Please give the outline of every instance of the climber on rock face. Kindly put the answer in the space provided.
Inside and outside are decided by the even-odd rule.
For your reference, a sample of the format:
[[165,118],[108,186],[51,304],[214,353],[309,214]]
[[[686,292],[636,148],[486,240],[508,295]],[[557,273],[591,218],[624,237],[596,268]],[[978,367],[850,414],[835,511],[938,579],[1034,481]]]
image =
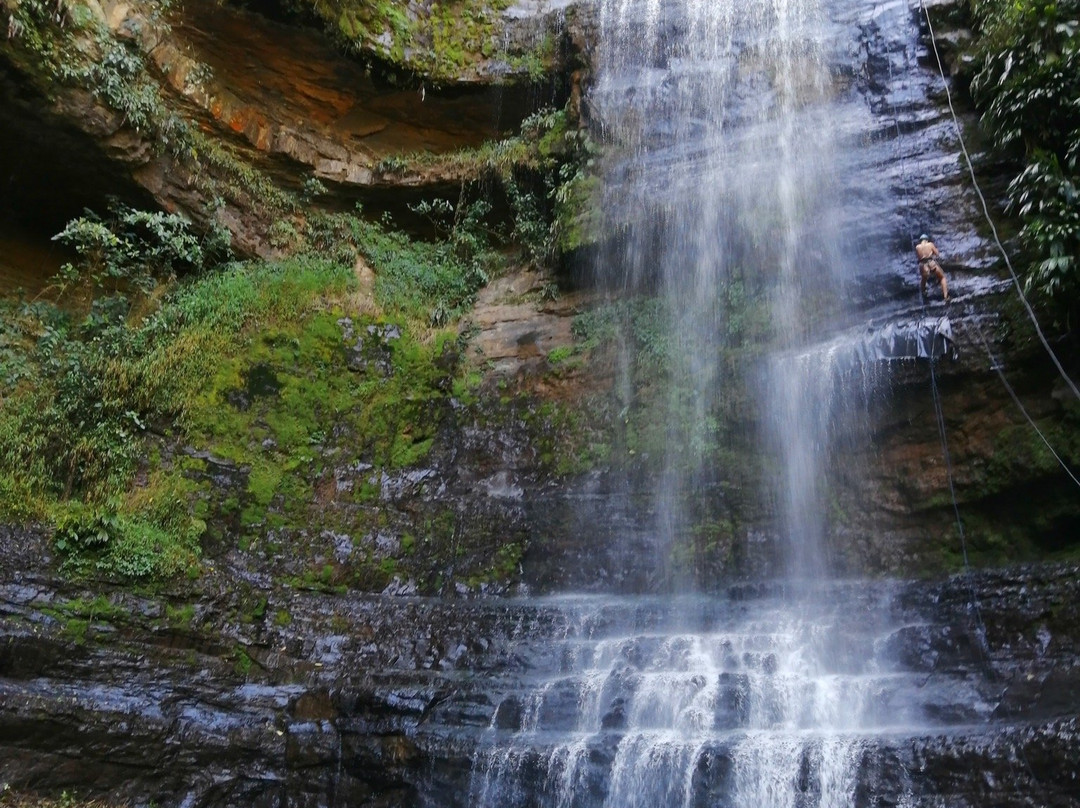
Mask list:
[[948,300],[948,290],[945,275],[937,259],[941,256],[939,250],[926,234],[922,234],[915,246],[915,250],[919,262],[920,282],[920,292],[922,297],[926,297],[926,288],[928,279],[932,276],[940,282],[944,302]]

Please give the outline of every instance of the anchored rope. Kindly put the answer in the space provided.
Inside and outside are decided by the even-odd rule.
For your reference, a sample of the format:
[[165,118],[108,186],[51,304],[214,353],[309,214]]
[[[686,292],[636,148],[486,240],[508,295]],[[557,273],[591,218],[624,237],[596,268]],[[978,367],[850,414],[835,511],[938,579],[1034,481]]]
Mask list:
[[1009,271],[1015,288],[1042,344],[1050,356],[1058,371],[1076,397],[1080,400],[1080,390],[1067,373],[1047,340],[1023,291],[1022,286],[1009,257],[999,237],[996,227],[990,214],[986,200],[977,181],[972,161],[964,140],[955,110],[951,93],[940,56],[929,12],[924,3],[920,0],[920,7],[926,20],[932,48],[945,91],[953,123],[974,189],[980,201],[985,218],[991,230],[993,237]]
[[[1069,467],[1049,441],[1045,434],[1041,431],[1007,379],[989,344],[978,322],[974,322],[975,331],[981,343],[986,351],[992,367],[1011,398],[1020,411],[1058,463],[1073,482],[1080,488],[1080,479]],[[903,134],[900,126],[895,104],[890,100],[889,105],[896,134],[896,151],[901,173],[901,184],[904,191],[908,189],[906,160],[904,155],[902,143]],[[954,110],[951,105],[951,95],[941,67],[940,59],[938,60],[939,71],[950,99],[950,109],[953,116],[953,120],[959,135],[959,129]],[[889,73],[890,85],[895,81],[891,55],[887,54],[887,61]],[[909,234],[914,232],[911,228],[910,215],[905,220]],[[923,302],[923,311],[926,315],[925,300]],[[968,162],[969,171],[971,171],[971,163],[969,157]],[[1014,280],[1019,290],[1018,280],[1014,276]],[[1005,253],[999,240],[998,247]],[[930,34],[933,42],[933,32],[931,27]],[[905,65],[907,60],[907,53],[905,48]],[[973,173],[971,180],[975,181]],[[935,56],[937,51],[935,42]],[[984,199],[984,213],[986,212]],[[1009,256],[1005,255],[1007,261]],[[925,14],[925,7],[922,7]],[[961,146],[963,141],[961,136]]]
[[[980,650],[984,664],[990,672],[988,638],[973,580],[965,534],[959,508],[943,410],[935,366],[936,361],[932,349],[929,362],[933,401],[953,508],[960,540],[966,580],[969,588],[970,604],[975,617]],[[983,194],[977,183],[972,162],[964,141],[939,53],[929,13],[924,3],[920,0],[920,7],[925,17],[935,58],[945,91],[952,119],[973,185],[980,200],[984,215],[1011,275],[1014,285],[1032,321],[1041,341],[1057,368],[1076,396],[1080,399],[1080,392],[1066,372],[1047,341],[1025,296],[1007,253],[1002,245]],[[1047,447],[1072,480],[1080,486],[1080,482],[1052,447],[1021,402],[996,361],[979,323],[975,322],[975,329],[990,359],[991,364],[1015,403]],[[1031,779],[1038,781],[1021,743],[1013,748]],[[1019,796],[1019,784],[1014,781],[1014,788]],[[1011,759],[1008,764],[1013,768]]]
[[[920,7],[926,19],[931,43],[948,102],[952,119],[974,188],[981,202],[984,215],[991,228],[996,243],[1007,265],[1014,284],[1044,346],[1049,353],[1062,376],[1076,394],[1080,396],[1075,385],[1065,372],[1056,355],[1049,345],[1023,292],[1022,287],[998,235],[996,228],[988,210],[986,201],[976,179],[972,162],[964,141],[954,107],[948,82],[945,76],[928,10],[920,0]],[[1080,480],[1068,466],[1037,425],[1009,382],[994,355],[980,325],[975,321],[975,331],[988,356],[992,367],[1015,404],[1055,459],[1071,480],[1080,488]],[[894,111],[894,120],[899,138],[900,129]]]
[[[970,610],[974,617],[976,631],[977,645],[983,666],[990,677],[997,677],[991,664],[988,636],[974,582],[974,577],[969,558],[966,541],[966,535],[961,517],[955,488],[954,473],[948,443],[947,432],[935,367],[936,360],[932,351],[929,361],[932,393],[935,415],[945,463],[947,477],[964,563],[964,577],[967,584]],[[1017,744],[1014,749],[1032,781],[1038,782],[1038,778],[1032,768],[1022,745]],[[1013,787],[1017,794],[1022,796],[1018,783],[1014,778]],[[1009,764],[1015,778],[1015,769],[1010,759]]]
[[980,326],[975,322],[975,331],[988,355],[991,362],[991,366],[1014,402],[1054,458],[1073,482],[1080,488],[1080,480],[1056,451],[1029,413],[1008,381],[1000,365],[994,356],[991,348]]
[[[935,349],[941,323],[946,319],[945,314],[936,323],[930,345],[929,358],[932,397],[935,420],[945,462],[948,485],[961,547],[966,582],[968,586],[970,607],[975,619],[978,643],[984,666],[989,670],[987,634],[973,580],[964,527],[959,508],[944,413],[937,378]],[[895,104],[890,99],[889,103],[896,133],[897,153],[900,165],[902,186],[906,193],[909,188],[906,161],[903,150],[903,137]],[[891,54],[887,54],[890,86],[894,80]],[[928,314],[927,300],[924,295],[921,299],[922,316],[925,320]],[[911,220],[909,215],[905,222],[909,227],[909,236],[914,244],[914,238],[910,229]],[[905,66],[907,63],[907,51],[905,46]]]
[[[986,631],[974,586],[972,572],[966,542],[966,536],[959,508],[949,447],[944,413],[935,369],[936,361],[932,349],[929,364],[933,405],[938,432],[946,467],[947,480],[962,552],[966,579],[969,587],[970,601],[975,616],[980,647],[984,656],[988,653]],[[989,661],[984,658],[984,663]]]

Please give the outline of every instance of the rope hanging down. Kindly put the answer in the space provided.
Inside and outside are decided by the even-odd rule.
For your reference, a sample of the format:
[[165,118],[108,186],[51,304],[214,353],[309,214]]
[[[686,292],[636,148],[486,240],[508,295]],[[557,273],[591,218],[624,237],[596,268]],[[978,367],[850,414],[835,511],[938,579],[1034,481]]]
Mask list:
[[[933,404],[945,463],[949,489],[961,545],[966,580],[969,588],[970,605],[974,613],[976,623],[977,643],[984,666],[992,674],[993,670],[990,662],[987,631],[974,584],[963,525],[958,503],[943,408],[937,381],[935,357],[931,356],[929,360]],[[928,11],[921,0],[920,5],[926,20],[938,68],[946,93],[952,118],[973,184],[981,202],[984,214],[1012,277],[1014,284],[1044,346],[1075,395],[1080,399],[1080,392],[1066,373],[1045,338],[1031,308],[1028,303],[992,220],[984,197],[977,183],[971,159],[964,142],[941,61]],[[1002,372],[977,321],[975,328],[996,372],[1014,401],[1056,459],[1075,482],[1080,483],[1054,450],[1029,414]],[[1013,748],[1032,781],[1039,781],[1021,744]],[[1018,781],[1014,779],[1013,788],[1022,797]],[[1011,758],[1008,765],[1015,775],[1015,768]]]
[[[920,7],[926,19],[929,34],[939,72],[945,89],[953,122],[974,188],[981,202],[984,214],[993,234],[996,243],[1009,269],[1014,284],[1044,346],[1049,353],[1062,376],[1076,394],[1080,396],[1075,385],[1066,373],[1045,338],[1022,290],[1021,285],[1008,256],[998,236],[996,228],[989,214],[985,199],[978,185],[971,160],[963,138],[953,104],[948,82],[945,76],[928,10],[921,2]],[[1015,404],[1055,459],[1071,480],[1080,488],[1080,481],[1039,428],[1007,379],[994,355],[979,323],[974,321],[974,329],[989,358],[992,367]],[[898,137],[900,130],[894,107],[893,113]]]
[[1073,472],[1054,448],[1028,412],[1004,374],[999,364],[994,356],[991,348],[980,326],[976,322],[975,330],[991,361],[991,366],[996,373],[1015,404],[1021,411],[1031,426],[1055,459],[1070,478],[1076,485],[1080,487],[1080,480]]
[[931,43],[938,69],[944,88],[954,126],[973,186],[980,201],[984,216],[991,230],[994,239],[1008,269],[1018,294],[1042,344],[1062,377],[1066,382],[1076,397],[1080,400],[1080,390],[1067,373],[1044,335],[1033,310],[1024,294],[1020,281],[1013,267],[1007,252],[1001,242],[995,225],[990,215],[987,203],[976,178],[972,161],[964,140],[955,110],[951,93],[940,56],[929,12],[924,3],[920,0],[920,7],[926,20]]
[[[936,376],[936,358],[932,350],[928,357],[930,372],[932,397],[935,420],[946,466],[946,471],[951,501],[960,539],[966,581],[969,591],[969,602],[975,618],[979,649],[985,666],[989,667],[986,630],[974,585],[966,542],[966,538],[957,498],[944,414]],[[907,168],[903,148],[903,135],[895,105],[890,99],[889,104],[896,133],[897,155],[900,166],[902,187],[906,192],[910,187],[907,181]],[[891,56],[887,56],[890,84],[894,81],[894,77]],[[928,314],[927,302],[924,296],[921,302],[923,318]],[[908,228],[908,237],[912,235],[910,216],[904,221]],[[947,315],[938,319],[935,332],[940,328],[942,322],[947,319]],[[905,68],[907,65],[907,53],[905,48]]]

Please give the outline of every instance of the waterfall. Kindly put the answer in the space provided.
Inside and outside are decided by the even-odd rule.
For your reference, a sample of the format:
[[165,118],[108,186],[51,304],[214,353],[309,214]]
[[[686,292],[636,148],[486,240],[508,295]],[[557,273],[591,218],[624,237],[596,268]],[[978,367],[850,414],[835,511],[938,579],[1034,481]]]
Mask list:
[[925,687],[925,674],[897,669],[892,659],[893,645],[904,631],[895,626],[891,591],[850,584],[831,584],[793,609],[790,594],[783,591],[746,601],[700,597],[560,597],[551,602],[567,618],[562,639],[547,647],[529,674],[501,692],[490,724],[476,744],[468,806],[579,808],[704,808],[709,805],[748,808],[837,808],[856,804],[856,789],[865,787],[881,748],[890,738],[934,726],[927,716],[940,709],[935,699],[975,705],[980,701],[970,682],[956,681],[946,690]]
[[[656,559],[660,565],[689,527],[685,504],[701,475],[729,379],[722,360],[740,320],[754,316],[767,322],[762,335],[779,348],[798,348],[828,320],[843,315],[850,246],[840,244],[844,171],[837,152],[840,121],[833,99],[838,94],[830,56],[841,45],[839,29],[816,0],[778,0],[748,4],[699,0],[606,0],[600,4],[599,72],[589,103],[595,122],[618,156],[609,170],[605,208],[611,231],[625,233],[618,246],[600,259],[597,272],[603,287],[655,298],[671,383],[659,415],[668,433],[655,505]],[[762,493],[780,503],[784,571],[811,580],[824,574],[821,467],[835,410],[819,397],[820,367],[765,361],[765,381],[756,392],[770,432],[762,438],[779,456],[783,471],[775,488]],[[633,401],[632,384],[624,379],[625,401]]]
[[[743,604],[689,595],[660,601],[629,597],[562,601],[568,620],[565,638],[547,652],[553,663],[502,694],[473,759],[470,805],[569,808],[691,808],[720,805],[736,808],[837,808],[854,805],[865,766],[880,738],[927,725],[925,695],[915,674],[899,670],[890,656],[889,599],[831,584],[827,545],[828,461],[843,440],[856,440],[879,381],[865,336],[850,330],[858,315],[847,301],[855,264],[872,264],[891,248],[845,231],[863,214],[893,204],[876,177],[856,173],[863,104],[835,65],[861,12],[836,0],[826,9],[823,0],[601,0],[599,73],[589,98],[592,118],[618,155],[609,167],[604,208],[610,231],[625,235],[599,261],[597,277],[616,297],[643,296],[671,378],[660,416],[667,431],[655,494],[654,556],[639,563],[663,565],[693,521],[687,509],[710,460],[708,442],[727,383],[721,357],[733,344],[732,320],[754,307],[768,322],[756,389],[762,446],[775,457],[776,469],[764,494],[776,503],[778,592]],[[621,359],[623,398],[633,407],[632,350]],[[643,315],[623,308],[628,335]]]

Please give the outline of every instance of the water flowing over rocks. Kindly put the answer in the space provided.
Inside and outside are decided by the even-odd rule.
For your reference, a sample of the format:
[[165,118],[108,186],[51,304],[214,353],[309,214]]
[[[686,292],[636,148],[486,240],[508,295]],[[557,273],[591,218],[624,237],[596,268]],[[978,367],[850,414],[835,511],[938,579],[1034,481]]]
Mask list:
[[[847,733],[820,736],[821,744],[847,743],[860,804],[930,804],[1070,805],[1080,796],[1074,759],[1080,646],[1076,567],[1028,567],[932,583],[826,584],[815,635],[753,639],[770,624],[768,613],[798,593],[779,585],[744,586],[716,598],[638,599],[603,596],[468,600],[338,596],[225,586],[190,603],[182,588],[166,599],[57,585],[44,569],[12,571],[12,551],[38,549],[39,536],[4,532],[5,579],[0,600],[0,780],[22,789],[64,789],[165,806],[318,805],[448,806],[485,804],[479,794],[502,779],[499,805],[538,804],[559,788],[553,767],[576,759],[574,805],[595,805],[620,788],[613,766],[631,739],[626,713],[649,708],[650,687],[686,688],[692,726],[685,749],[693,805],[710,805],[731,795],[754,721],[782,740],[787,725],[753,710],[787,710],[784,700],[758,703],[750,696],[760,687],[854,687],[847,705],[865,704]],[[818,781],[812,743],[801,765],[808,790]],[[598,724],[578,729],[582,698],[592,699]],[[802,664],[825,667],[805,681],[797,671]],[[772,643],[794,641],[802,662]],[[862,734],[859,726],[891,725],[887,733]]]
[[[826,295],[851,300],[845,309],[807,325],[804,366],[814,379],[838,372],[838,348],[873,347],[940,313],[920,305],[909,239],[925,228],[944,251],[954,300],[948,312],[959,360],[938,362],[938,378],[961,504],[973,523],[973,548],[984,561],[1002,562],[1000,546],[1018,541],[1029,555],[1068,545],[1080,515],[1065,494],[1072,482],[1018,434],[1028,428],[990,369],[1003,366],[1034,417],[1053,419],[1067,435],[1076,412],[1056,393],[1045,358],[1021,324],[999,314],[1011,292],[994,269],[994,248],[980,230],[977,203],[957,159],[955,135],[916,10],[894,2],[870,9],[848,9],[831,24],[845,35],[821,58],[835,85],[828,121],[841,146],[846,199],[824,232],[808,234],[804,251],[819,270],[822,234],[841,245],[843,274]],[[435,189],[462,179],[445,165],[401,172],[391,158],[415,147],[437,151],[478,142],[521,116],[526,97],[484,86],[445,92],[414,86],[383,86],[316,33],[233,7],[197,2],[188,6],[166,38],[131,4],[104,4],[102,17],[155,59],[170,103],[177,102],[238,153],[294,190],[315,174],[328,183],[328,205],[402,206],[418,188]],[[840,570],[903,573],[948,567],[953,560],[939,536],[953,524],[945,468],[932,422],[928,368],[900,351],[893,362],[858,362],[841,372],[854,386],[839,394],[868,416],[829,470],[828,552]],[[460,448],[483,456],[459,479],[464,487],[481,480],[488,491],[520,491],[503,523],[520,526],[528,513],[527,545],[550,566],[529,583],[546,589],[563,581],[579,587],[666,580],[661,557],[643,574],[633,564],[655,552],[646,534],[660,516],[651,495],[664,481],[633,457],[630,475],[598,466],[578,479],[557,479],[537,468],[539,454],[524,446],[530,434],[511,417],[496,424],[448,422],[438,460],[456,466]],[[91,95],[58,88],[54,106],[46,106],[6,54],[2,81],[11,126],[0,126],[14,191],[3,199],[15,220],[34,219],[32,230],[51,234],[93,202],[85,188],[114,192],[135,204],[157,202],[203,221],[209,212],[197,183]],[[710,495],[685,507],[701,510],[691,520],[720,527],[721,538],[699,577],[706,581],[774,573],[780,549],[773,504],[762,499],[771,459],[755,441],[763,430],[762,385],[753,357],[724,381],[743,400],[728,417],[745,443],[734,444],[732,467],[701,469],[692,486]],[[564,289],[558,300],[547,300],[546,281],[506,277],[481,293],[472,360],[487,371],[537,393],[536,399],[578,400],[617,385],[611,368],[592,367],[560,382],[546,375],[550,351],[571,342],[570,320],[596,297]],[[515,5],[507,14],[519,22],[558,30],[576,74],[566,92],[585,92],[581,112],[597,132],[611,133],[610,108],[630,98],[629,108],[645,110],[643,143],[664,144],[666,117],[646,108],[699,110],[710,73],[681,55],[601,89],[596,78],[598,19],[587,9],[559,3]],[[672,205],[685,185],[667,180],[700,151],[704,117],[697,115],[682,139],[641,163],[643,192],[618,183],[631,166],[612,166],[612,193],[603,203],[617,243],[631,226],[643,231],[639,246],[679,236]],[[219,210],[241,251],[274,251],[264,233],[280,216],[257,206]],[[753,120],[758,105],[755,87],[740,87],[731,100],[731,124]],[[932,8],[939,31],[962,30],[964,16],[953,3]],[[656,23],[662,42],[673,42],[689,30],[686,20],[671,12]],[[993,162],[977,151],[975,158],[991,199],[995,194]],[[657,260],[645,250],[637,264],[679,271],[682,263]],[[355,183],[336,170],[347,164],[371,173]],[[584,525],[598,535],[583,552],[575,532]],[[743,242],[731,241],[732,261],[748,260]],[[464,523],[482,526],[492,512],[481,508]],[[975,122],[958,92],[962,121]],[[339,484],[358,476],[344,469]],[[190,73],[197,62],[214,69]],[[993,359],[981,343],[989,337]]]

